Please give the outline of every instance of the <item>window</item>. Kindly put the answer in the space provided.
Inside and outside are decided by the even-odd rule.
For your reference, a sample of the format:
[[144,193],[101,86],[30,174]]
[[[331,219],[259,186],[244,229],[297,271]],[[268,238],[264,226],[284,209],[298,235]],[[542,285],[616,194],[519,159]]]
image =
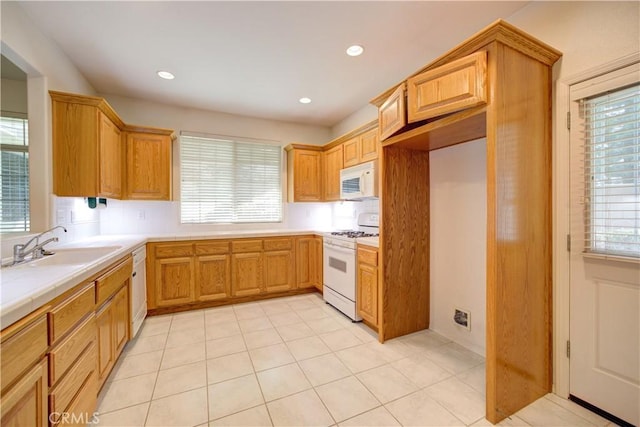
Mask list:
[[181,185],[181,223],[227,223],[278,222],[282,221],[282,202],[281,168],[282,150],[279,145],[262,142],[244,141],[182,134],[180,139]]
[[[575,99],[581,122],[580,132],[584,147],[583,160],[584,181],[582,189],[584,196],[584,205],[585,252],[634,257],[640,257],[640,84],[636,83],[613,89],[602,90],[607,84],[592,83],[583,86],[582,95],[589,95]],[[610,86],[615,79],[606,82]]]
[[0,233],[17,232],[30,231],[29,184],[28,121],[24,118],[0,117],[0,216]]

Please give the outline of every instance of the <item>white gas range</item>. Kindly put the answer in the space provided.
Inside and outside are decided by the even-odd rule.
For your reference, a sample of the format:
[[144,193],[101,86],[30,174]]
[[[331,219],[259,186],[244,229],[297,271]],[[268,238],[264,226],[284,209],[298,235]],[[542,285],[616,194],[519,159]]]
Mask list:
[[379,214],[363,213],[358,216],[358,230],[350,231],[340,231],[323,234],[323,294],[324,300],[356,322],[363,319],[357,314],[356,269],[356,247],[358,238],[378,236]]

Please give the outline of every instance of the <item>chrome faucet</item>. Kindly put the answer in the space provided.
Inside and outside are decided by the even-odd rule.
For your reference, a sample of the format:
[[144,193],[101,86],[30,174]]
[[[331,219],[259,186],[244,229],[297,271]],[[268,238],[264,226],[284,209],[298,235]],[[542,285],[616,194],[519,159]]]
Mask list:
[[[68,232],[66,228],[62,226],[56,226],[35,236],[25,243],[23,244],[17,244],[13,246],[13,264],[19,263],[23,262],[28,255],[32,254],[31,259],[37,259],[42,258],[45,252],[44,250],[44,246],[49,243],[59,241],[58,237],[51,238],[39,244],[39,239],[41,236],[54,230],[60,227],[64,232]],[[35,241],[35,245],[30,249],[28,249],[32,242]]]

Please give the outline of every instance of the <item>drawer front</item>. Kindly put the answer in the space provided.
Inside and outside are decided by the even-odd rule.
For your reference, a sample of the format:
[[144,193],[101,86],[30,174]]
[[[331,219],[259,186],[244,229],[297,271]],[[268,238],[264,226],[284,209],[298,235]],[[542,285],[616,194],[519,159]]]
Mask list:
[[389,137],[404,127],[407,123],[407,119],[405,93],[405,83],[402,83],[379,108],[378,115],[379,136],[381,141]]
[[49,379],[49,384],[53,385],[62,377],[88,346],[96,340],[96,330],[95,315],[92,314],[86,321],[81,324],[78,328],[51,351],[49,357],[50,362]]
[[92,282],[61,303],[56,306],[53,310],[49,312],[49,344],[52,344],[73,328],[81,319],[89,313],[94,310],[95,304],[95,291],[94,282]]
[[165,244],[155,245],[154,254],[156,258],[166,258],[179,257],[192,256],[194,252],[192,243],[184,243],[180,244]]
[[487,97],[486,82],[486,61],[487,55],[485,51],[481,51],[434,69],[422,73],[407,80],[408,118],[409,122],[413,122],[443,115],[479,105],[486,104]]
[[258,252],[262,251],[263,247],[263,240],[240,240],[238,241],[232,241],[232,250],[234,253],[247,252]]
[[268,239],[264,240],[264,251],[285,250],[291,250],[293,247],[293,238],[280,238],[278,239]]
[[2,390],[6,390],[6,387],[22,374],[27,368],[41,358],[46,352],[48,347],[47,334],[47,322],[46,315],[43,313],[38,319],[21,331],[9,339],[0,346],[0,380]]
[[96,361],[95,344],[91,344],[76,363],[72,367],[62,380],[51,390],[49,398],[49,408],[50,412],[59,413],[65,412],[71,405],[74,398],[85,384],[91,375],[95,376],[96,366]]
[[195,251],[196,255],[216,255],[225,254],[229,253],[229,241],[210,241],[212,242],[200,243],[195,244]]
[[111,297],[117,290],[121,288],[122,284],[128,280],[131,276],[133,268],[133,262],[131,257],[129,257],[124,262],[115,267],[105,274],[96,280],[96,304],[98,307],[105,301]]
[[357,258],[359,263],[367,264],[373,266],[378,266],[378,252],[375,250],[369,249],[359,246],[357,252]]

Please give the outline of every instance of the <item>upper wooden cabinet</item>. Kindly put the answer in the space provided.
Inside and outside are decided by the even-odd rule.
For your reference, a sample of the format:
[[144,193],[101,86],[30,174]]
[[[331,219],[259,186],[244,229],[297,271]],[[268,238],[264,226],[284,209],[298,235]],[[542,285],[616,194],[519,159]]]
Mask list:
[[374,128],[366,132],[359,136],[358,140],[359,144],[359,163],[375,160],[379,157],[379,146],[378,129]]
[[171,137],[168,135],[137,132],[135,133],[127,133],[126,146],[127,159],[126,176],[126,198],[144,200],[170,200],[171,192]]
[[440,116],[467,108],[485,104],[487,99],[486,78],[487,51],[480,51],[407,79],[407,86],[408,122],[414,122]]
[[53,141],[52,145],[53,165],[53,190],[57,196],[77,196],[121,198],[122,187],[123,142],[121,137],[120,122],[115,113],[109,111],[100,98],[84,98],[55,92],[51,92],[52,101]]
[[149,200],[170,200],[171,149],[172,130],[126,125],[107,102],[102,98],[49,91],[52,99],[53,163],[53,191],[57,196],[123,198]]
[[122,134],[119,128],[103,113],[99,111],[99,136],[98,140],[99,150],[99,186],[101,195],[105,197],[120,198],[122,194],[123,162],[123,147]]
[[340,171],[343,167],[343,145],[340,144],[323,153],[324,161],[324,201],[335,201],[340,200],[340,186],[339,175]]
[[285,148],[287,154],[288,202],[316,202],[322,200],[322,147],[305,145],[291,144]]
[[358,137],[355,137],[348,140],[343,143],[343,167],[348,167],[353,166],[358,164],[360,160],[360,146]]
[[348,140],[343,143],[343,167],[348,167],[357,165],[361,163],[377,159],[379,150],[378,130],[375,128],[356,136]]
[[404,127],[407,123],[406,102],[405,96],[406,84],[402,82],[378,109],[378,117],[379,137],[381,141],[389,137]]

